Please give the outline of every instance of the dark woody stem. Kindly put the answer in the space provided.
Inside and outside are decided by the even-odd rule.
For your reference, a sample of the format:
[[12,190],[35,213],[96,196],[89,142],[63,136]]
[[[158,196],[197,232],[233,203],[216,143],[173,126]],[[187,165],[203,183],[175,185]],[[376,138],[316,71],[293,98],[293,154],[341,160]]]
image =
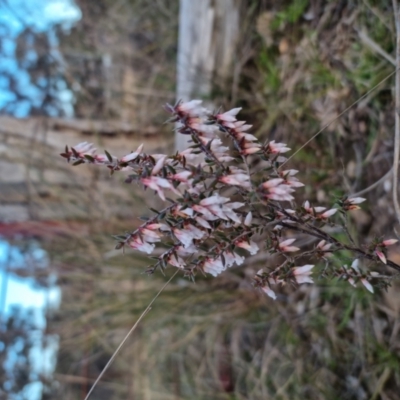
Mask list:
[[[304,234],[312,236],[326,241],[335,245],[337,250],[347,250],[356,253],[362,257],[372,261],[377,262],[377,256],[368,253],[362,249],[358,247],[352,246],[342,243],[338,240],[330,235],[319,228],[309,224],[303,221],[299,218],[295,217],[288,213],[284,209],[274,204],[270,203],[267,205],[275,209],[279,209],[286,217],[294,222],[299,225],[290,224],[282,222],[279,224],[289,229],[295,230]],[[386,265],[400,272],[400,266],[392,261],[388,259]]]

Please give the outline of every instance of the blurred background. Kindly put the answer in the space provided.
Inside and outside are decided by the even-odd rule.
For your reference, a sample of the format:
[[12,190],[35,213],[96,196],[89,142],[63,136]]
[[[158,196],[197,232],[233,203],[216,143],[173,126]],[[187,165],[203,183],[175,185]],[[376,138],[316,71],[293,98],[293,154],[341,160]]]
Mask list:
[[[252,133],[261,138],[279,140],[296,149],[333,118],[394,70],[395,36],[392,2],[381,0],[281,0],[152,0],[0,0],[0,400],[83,399],[121,340],[169,276],[143,274],[149,261],[139,253],[115,251],[112,236],[135,228],[158,200],[123,182],[123,177],[91,166],[71,167],[59,155],[65,146],[88,140],[120,157],[144,142],[147,153],[166,153],[182,146],[168,125],[162,104],[180,99],[201,98],[212,107],[244,107],[240,117],[254,125]],[[92,399],[372,399],[400,399],[400,286],[395,276],[391,288],[373,295],[344,283],[319,282],[315,285],[281,289],[276,302],[255,291],[250,283],[255,271],[272,261],[259,254],[242,267],[228,271],[216,279],[200,278],[193,284],[178,276],[162,294],[96,388]],[[334,198],[378,184],[364,194],[368,201],[361,211],[352,213],[349,227],[361,241],[385,234],[392,238],[395,225],[388,177],[393,157],[394,75],[326,129],[290,162],[306,185],[298,200],[308,199],[329,206]],[[395,247],[389,258],[400,262]]]

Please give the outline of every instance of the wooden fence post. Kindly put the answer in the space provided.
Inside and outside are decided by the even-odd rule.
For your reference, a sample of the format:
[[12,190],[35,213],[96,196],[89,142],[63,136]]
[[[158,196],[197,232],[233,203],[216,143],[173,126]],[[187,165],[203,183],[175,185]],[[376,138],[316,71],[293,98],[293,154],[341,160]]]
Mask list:
[[[214,77],[224,78],[229,75],[239,31],[239,0],[180,0],[179,30],[177,72],[177,99],[185,101],[195,98],[209,99]],[[181,151],[186,147],[187,137],[177,134],[175,141],[176,150]]]

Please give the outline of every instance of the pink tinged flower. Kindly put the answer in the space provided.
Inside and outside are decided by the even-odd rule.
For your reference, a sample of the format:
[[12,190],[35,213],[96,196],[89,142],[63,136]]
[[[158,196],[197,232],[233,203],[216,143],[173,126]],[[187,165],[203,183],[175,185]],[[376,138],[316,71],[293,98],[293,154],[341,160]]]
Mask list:
[[[245,144],[246,144],[250,147],[256,146],[256,142],[259,140],[253,135],[248,133],[239,132],[235,132],[235,138],[240,141],[243,140]],[[245,148],[247,148],[248,147],[242,146],[240,147]]]
[[383,241],[381,244],[382,246],[387,247],[392,245],[398,242],[398,240],[396,239],[390,239]]
[[192,172],[190,171],[184,171],[180,172],[171,176],[171,179],[176,180],[181,182],[186,183],[188,182],[188,178],[192,175]]
[[376,250],[375,249],[375,253],[384,264],[387,264],[386,256],[385,255],[382,251]]
[[260,290],[264,291],[265,294],[274,300],[276,300],[277,297],[274,291],[267,285],[260,288],[262,289]]
[[360,272],[358,265],[359,265],[359,259],[355,259],[355,261],[354,259],[351,265],[351,269],[352,269],[358,273]]
[[218,180],[221,182],[229,185],[238,186],[242,187],[246,189],[251,189],[250,176],[249,178],[248,174],[235,172],[237,173],[223,176]]
[[128,244],[128,245],[134,249],[138,250],[145,253],[150,254],[152,253],[155,247],[155,245],[147,242],[142,240],[139,236],[136,236],[136,237],[129,241]]
[[357,210],[361,208],[356,204],[359,204],[366,200],[365,198],[357,197],[355,198],[349,198],[344,201],[343,205],[343,209],[348,211]]
[[190,119],[187,124],[191,128],[197,131],[200,136],[210,139],[215,137],[218,131],[218,127],[215,125],[211,125],[205,124],[203,119],[199,118],[190,118]]
[[85,157],[83,156],[86,155],[95,156],[96,150],[96,149],[92,143],[84,142],[82,142],[72,148],[76,151],[75,152],[81,157]]
[[366,289],[372,293],[374,293],[374,290],[372,286],[366,278],[362,278],[361,281],[362,284],[364,285]]
[[144,144],[141,144],[136,151],[129,154],[121,158],[120,162],[126,162],[126,163],[134,160],[140,155],[143,149]]
[[212,196],[204,199],[200,201],[200,205],[205,206],[207,206],[217,204],[223,204],[228,202],[229,200],[230,202],[230,198],[225,197],[218,195],[220,194],[216,194]]
[[181,206],[177,206],[179,207],[174,208],[173,213],[173,215],[186,217],[188,216],[192,217],[194,215],[194,211],[192,208],[188,207],[184,209],[183,210]]
[[[233,123],[234,129],[236,133],[242,133],[247,131],[253,127],[253,125],[246,124],[246,122],[244,121],[237,121]],[[257,140],[257,138],[252,135],[249,136],[251,136],[255,139],[252,140]]]
[[347,281],[354,287],[356,287],[356,284],[353,278],[352,277],[348,277]]
[[250,211],[246,216],[244,223],[244,225],[249,226],[251,226],[252,222],[252,214]]
[[286,152],[291,150],[290,148],[286,147],[286,144],[282,143],[276,143],[275,141],[271,141],[268,145],[267,150],[268,151],[273,154],[277,154],[286,153]]
[[254,154],[260,151],[261,149],[261,145],[257,144],[252,144],[248,146],[247,145],[243,148],[242,146],[241,154],[244,155],[249,155]]
[[174,266],[180,269],[184,269],[184,268],[186,264],[184,260],[180,257],[178,255],[172,254],[168,257],[167,261],[170,265]]
[[140,230],[140,231],[143,237],[143,238],[146,242],[153,243],[160,242],[160,238],[163,236],[161,234],[149,229],[144,228]]
[[236,246],[244,249],[248,251],[252,255],[258,254],[257,253],[259,249],[258,245],[254,242],[250,240],[251,241],[243,240],[239,240],[235,242],[235,244]]
[[325,240],[321,240],[317,245],[317,248],[322,251],[328,251],[332,246],[332,244],[331,243],[327,243]]
[[192,208],[197,212],[203,215],[204,218],[209,221],[216,220],[219,218],[209,210],[211,209],[204,207],[200,205],[193,205]]
[[343,209],[351,211],[352,210],[357,210],[361,208],[356,204],[359,204],[365,201],[366,200],[365,198],[358,197],[354,198],[349,198],[344,201]]
[[298,249],[300,248],[293,246],[289,246],[297,239],[288,239],[279,243],[278,247],[280,251],[285,252],[295,252],[301,249]]
[[98,165],[101,164],[105,164],[103,163],[109,162],[109,161],[106,155],[102,154],[96,154],[98,155],[94,155],[94,163]]
[[223,255],[225,262],[225,268],[229,268],[233,266],[236,262],[237,265],[241,265],[244,261],[244,257],[240,256],[234,252],[225,252]]
[[294,175],[298,173],[298,171],[293,169],[289,170],[286,170],[281,172],[280,175],[284,180],[287,185],[294,187],[303,187],[304,185],[303,183],[299,182],[299,181]]
[[242,222],[240,216],[236,214],[233,210],[241,207],[244,206],[244,203],[238,202],[234,202],[232,203],[227,203],[222,206],[222,210],[224,214],[224,215],[233,221],[239,223],[239,224]]
[[167,158],[167,156],[166,155],[162,155],[158,160],[152,170],[151,175],[155,175],[160,172],[164,165]]
[[205,108],[201,107],[202,101],[200,100],[190,100],[192,101],[184,102],[180,103],[176,108],[177,111],[188,116],[193,117],[201,116],[205,115],[207,111]]
[[212,141],[210,149],[211,151],[217,159],[221,162],[228,162],[233,160],[233,157],[229,156],[226,152],[230,149],[227,147],[222,145],[222,141],[220,139],[216,139]]
[[198,161],[198,154],[193,154],[194,149],[192,148],[188,148],[178,153],[178,158],[182,161],[181,159],[184,157],[185,161],[186,164],[193,165],[197,165]]
[[222,114],[220,114],[216,115],[216,117],[219,121],[234,122],[236,121],[236,117],[235,117],[239,112],[242,109],[240,108],[234,108]]
[[201,226],[207,229],[212,229],[211,225],[203,218],[199,216],[197,216],[196,218],[195,216],[195,221]]
[[206,258],[205,263],[204,261],[203,268],[204,272],[208,273],[214,276],[215,277],[225,270],[225,266],[224,266],[222,261],[219,257],[215,259],[210,258]]
[[325,208],[327,207],[311,207],[309,201],[305,201],[305,202],[303,205],[303,207],[307,213],[314,215],[317,213],[320,213],[327,209]]
[[151,189],[156,191],[160,198],[165,201],[165,196],[163,190],[164,189],[169,189],[173,191],[178,195],[181,195],[179,191],[176,190],[170,182],[166,179],[158,177],[153,176],[146,178],[142,178],[141,181],[144,185]]
[[181,245],[176,247],[175,248],[177,254],[181,257],[185,257],[190,256],[196,253],[198,253],[198,249],[192,244],[191,245],[185,248],[185,247]]
[[330,209],[319,215],[320,218],[325,219],[329,218],[330,217],[336,213],[337,211],[337,209]]
[[357,197],[355,198],[348,198],[346,201],[346,203],[351,204],[359,204],[365,201],[366,199],[361,197]]
[[290,186],[285,184],[283,178],[275,178],[264,182],[261,186],[262,188],[267,190],[268,192],[266,195],[266,197],[272,200],[283,201],[289,201],[295,199],[290,195],[294,190]]
[[186,248],[192,245],[194,239],[202,239],[206,234],[205,232],[197,228],[190,224],[187,224],[184,229],[180,229],[176,228],[172,229],[175,236],[183,245]]
[[326,257],[330,257],[334,254],[330,252],[329,251],[332,246],[332,244],[331,243],[327,243],[325,240],[321,240],[317,245],[316,249],[324,253],[323,256]]
[[283,179],[281,178],[273,178],[275,179],[271,179],[265,182],[261,185],[264,189],[270,189],[279,186],[283,181]]
[[299,284],[304,283],[314,283],[313,279],[310,276],[312,272],[311,271],[314,266],[315,265],[305,265],[301,267],[296,267],[292,268],[293,274],[297,283]]

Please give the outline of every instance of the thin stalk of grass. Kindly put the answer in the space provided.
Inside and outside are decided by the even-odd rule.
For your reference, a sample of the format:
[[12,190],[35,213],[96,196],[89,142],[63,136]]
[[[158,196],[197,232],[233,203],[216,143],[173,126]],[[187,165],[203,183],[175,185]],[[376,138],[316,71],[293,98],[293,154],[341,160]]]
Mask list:
[[151,309],[151,307],[155,301],[173,279],[179,271],[178,269],[171,277],[163,286],[153,299],[142,313],[136,322],[121,342],[105,366],[92,386],[89,391],[84,400],[88,400],[98,383],[101,379],[114,360],[121,349],[127,340],[134,331],[140,322]]
[[[336,117],[331,120],[326,124],[316,133],[298,149],[285,161],[281,164],[279,168],[281,168],[305,147],[334,122],[349,111],[352,108],[365,98],[371,93],[378,87],[399,71],[400,69],[399,62],[397,68],[383,79],[371,89],[368,91],[349,106]],[[396,118],[398,118],[398,112],[396,109]],[[400,83],[399,86],[400,88]]]
[[395,124],[394,147],[393,170],[393,199],[394,207],[398,222],[400,222],[400,207],[398,199],[398,172],[400,152],[400,75],[399,71],[400,65],[400,6],[397,0],[393,0],[393,7],[396,30],[396,74],[395,97]]

